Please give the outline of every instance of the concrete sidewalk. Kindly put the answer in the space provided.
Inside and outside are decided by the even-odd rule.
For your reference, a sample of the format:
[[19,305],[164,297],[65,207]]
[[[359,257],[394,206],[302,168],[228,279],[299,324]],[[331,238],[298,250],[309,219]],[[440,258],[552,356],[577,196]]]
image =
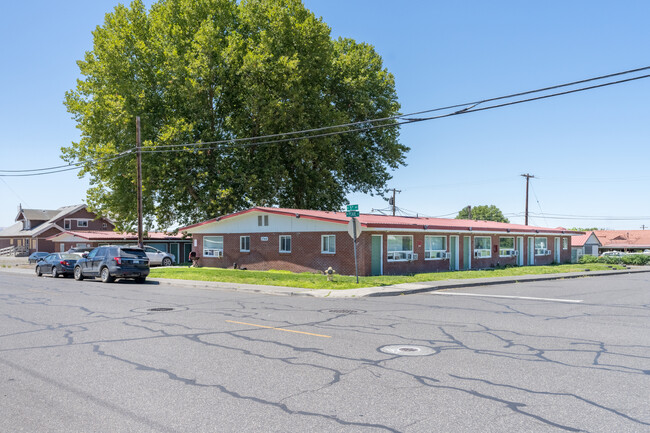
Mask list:
[[[146,281],[163,286],[174,286],[201,289],[226,290],[251,293],[286,296],[303,296],[339,298],[394,296],[414,294],[441,290],[538,281],[544,281],[587,277],[608,276],[650,272],[650,266],[644,266],[617,270],[564,273],[520,276],[468,279],[456,279],[440,281],[409,283],[378,287],[368,287],[355,289],[339,290],[311,289],[276,286],[198,281],[190,280],[164,279],[150,278]],[[0,267],[0,276],[2,272],[29,275],[35,275],[33,269],[14,267]]]

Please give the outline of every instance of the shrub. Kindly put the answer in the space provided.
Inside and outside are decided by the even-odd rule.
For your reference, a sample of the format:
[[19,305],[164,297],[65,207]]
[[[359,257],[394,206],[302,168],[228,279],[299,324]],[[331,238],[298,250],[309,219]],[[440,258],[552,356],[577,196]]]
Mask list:
[[622,263],[628,265],[636,265],[640,266],[643,265],[647,265],[650,261],[650,255],[636,254],[630,254],[632,255],[627,255],[622,257]]
[[590,255],[582,255],[578,261],[579,264],[583,264],[596,263],[598,262],[598,257],[597,257]]

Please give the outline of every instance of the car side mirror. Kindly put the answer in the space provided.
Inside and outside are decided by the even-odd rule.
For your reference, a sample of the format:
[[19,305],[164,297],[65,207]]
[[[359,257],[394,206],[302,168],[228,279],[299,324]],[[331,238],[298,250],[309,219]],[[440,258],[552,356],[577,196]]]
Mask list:
[[85,253],[82,253],[82,258],[86,258],[88,257],[88,253],[87,252],[83,252]]
[[37,262],[40,262],[44,260],[44,258],[39,258],[38,257]]

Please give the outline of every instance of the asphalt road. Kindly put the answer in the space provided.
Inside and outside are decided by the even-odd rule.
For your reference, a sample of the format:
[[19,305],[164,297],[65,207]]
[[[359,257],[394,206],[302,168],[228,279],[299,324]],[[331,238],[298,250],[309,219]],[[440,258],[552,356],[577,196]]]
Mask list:
[[[409,296],[351,299],[274,296],[153,284],[82,282],[0,272],[0,432],[536,432],[650,432],[650,273],[482,287]],[[172,311],[148,311],[153,308],[168,308]]]

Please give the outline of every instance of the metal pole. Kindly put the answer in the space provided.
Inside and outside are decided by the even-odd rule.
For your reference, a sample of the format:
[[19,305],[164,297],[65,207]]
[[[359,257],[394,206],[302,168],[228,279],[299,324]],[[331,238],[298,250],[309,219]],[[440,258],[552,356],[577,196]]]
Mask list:
[[358,268],[357,253],[357,239],[356,222],[356,218],[352,217],[353,225],[354,250],[355,266],[356,283],[359,284]]
[[141,249],[143,246],[143,212],[142,189],[142,181],[141,158],[141,149],[140,126],[140,118],[138,115],[136,118],[136,133],[137,167],[137,195],[138,239],[138,245]]

